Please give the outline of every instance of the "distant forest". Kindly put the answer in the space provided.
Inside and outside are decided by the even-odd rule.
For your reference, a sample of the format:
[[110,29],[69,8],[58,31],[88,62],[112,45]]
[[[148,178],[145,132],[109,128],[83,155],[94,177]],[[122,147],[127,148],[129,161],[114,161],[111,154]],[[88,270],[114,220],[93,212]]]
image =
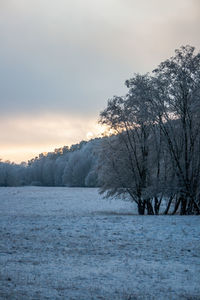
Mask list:
[[66,146],[45,155],[41,154],[27,163],[18,165],[13,163],[5,162],[0,162],[0,186],[38,185],[45,186],[92,187],[100,187],[100,192],[107,196],[121,196],[136,203],[139,214],[172,214],[179,213],[183,215],[188,214],[200,214],[200,53],[195,54],[195,48],[190,46],[183,46],[175,51],[175,55],[163,62],[150,74],[136,74],[130,79],[125,82],[128,91],[125,96],[115,96],[109,100],[106,108],[100,114],[100,124],[105,124],[111,134],[102,138],[92,140],[88,142],[83,141],[69,148]]
[[95,139],[88,142],[83,141],[70,147],[66,146],[55,150],[46,154],[41,153],[38,157],[33,158],[26,163],[17,164],[8,162],[0,162],[0,186],[22,186],[26,185],[43,186],[57,186],[80,187],[97,187],[97,173],[96,168],[98,155],[97,155],[100,139]]

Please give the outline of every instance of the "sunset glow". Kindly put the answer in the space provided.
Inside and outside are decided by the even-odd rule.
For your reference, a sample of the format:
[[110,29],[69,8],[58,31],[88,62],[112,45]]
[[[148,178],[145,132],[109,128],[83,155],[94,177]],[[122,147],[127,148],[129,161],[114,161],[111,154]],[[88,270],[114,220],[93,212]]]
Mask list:
[[26,161],[44,152],[50,152],[57,148],[63,147],[65,145],[69,146],[73,144],[78,143],[82,140],[88,140],[97,137],[101,137],[105,131],[105,127],[97,123],[95,119],[89,117],[85,118],[80,116],[54,115],[43,115],[35,117],[30,117],[22,116],[11,120],[2,118],[1,122],[0,141],[0,157],[4,160],[8,160],[17,162]]

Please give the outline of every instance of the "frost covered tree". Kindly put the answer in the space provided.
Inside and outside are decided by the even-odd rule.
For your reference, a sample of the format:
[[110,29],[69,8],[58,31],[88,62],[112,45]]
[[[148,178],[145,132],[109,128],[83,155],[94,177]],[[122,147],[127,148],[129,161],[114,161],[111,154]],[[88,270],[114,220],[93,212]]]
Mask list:
[[74,145],[70,147],[64,146],[63,148],[55,149],[54,152],[50,152],[46,154],[41,154],[37,157],[29,161],[29,163],[26,171],[27,173],[28,184],[36,185],[49,186],[70,186],[68,187],[77,186],[81,187],[88,186],[97,186],[97,175],[95,169],[95,165],[97,158],[97,154],[95,151],[96,146],[99,142],[97,138],[88,142],[83,141],[78,144]]
[[101,139],[95,139],[88,142],[83,141],[70,147],[65,146],[62,148],[56,149],[52,152],[46,153],[42,153],[38,156],[32,159],[26,164],[23,163],[18,165],[13,163],[0,161],[0,186],[16,186],[25,185],[48,186],[66,186],[93,187],[97,186],[97,176],[96,165],[98,153],[97,149]]
[[200,53],[195,54],[194,47],[186,46],[175,51],[175,56],[161,63],[154,71],[155,77],[154,81],[156,84],[157,93],[152,103],[156,113],[157,121],[165,138],[165,142],[167,146],[176,176],[177,180],[177,192],[179,195],[179,202],[181,206],[181,214],[200,213],[199,198],[198,192],[200,176],[200,141]]
[[149,76],[136,74],[132,79],[126,81],[126,86],[130,89],[125,97],[115,97],[108,101],[107,107],[100,115],[100,123],[107,125],[112,132],[118,136],[110,138],[108,147],[119,154],[115,155],[111,153],[108,158],[111,160],[112,169],[120,179],[114,189],[108,187],[106,180],[102,177],[100,180],[102,184],[102,191],[109,190],[111,194],[118,193],[128,193],[132,200],[137,204],[139,214],[144,214],[146,207],[148,214],[154,214],[151,198],[147,192],[150,184],[150,153],[149,149],[150,141],[151,127],[154,121],[149,100],[149,96],[151,95],[151,81]]
[[0,186],[6,186],[4,187],[13,186],[17,186],[24,185],[27,183],[26,172],[26,168],[24,163],[19,164],[11,163],[10,161],[6,161],[4,162],[0,161]]
[[172,202],[174,206],[174,214],[177,210],[182,214],[200,213],[200,195],[199,191],[200,167],[200,53],[195,54],[194,47],[186,46],[175,51],[175,56],[163,62],[154,70],[152,75],[136,75],[125,83],[130,90],[125,97],[115,97],[108,101],[107,107],[100,115],[100,122],[107,125],[116,136],[111,138],[103,150],[105,160],[101,160],[101,169],[107,172],[104,179],[102,170],[100,174],[100,180],[102,184],[102,191],[114,194],[122,193],[129,194],[137,204],[139,213],[144,213],[145,207],[149,214],[158,213],[163,196],[166,203],[165,213],[169,212]]

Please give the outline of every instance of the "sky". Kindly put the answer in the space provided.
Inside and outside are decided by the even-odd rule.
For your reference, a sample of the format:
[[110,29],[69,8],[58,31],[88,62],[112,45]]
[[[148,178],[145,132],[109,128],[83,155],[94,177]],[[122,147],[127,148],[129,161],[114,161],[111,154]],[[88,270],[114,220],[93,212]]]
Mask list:
[[65,145],[69,145],[98,136],[102,133],[102,128],[97,124],[100,112],[106,107],[107,100],[114,95],[122,95],[126,93],[124,82],[137,72],[142,73],[150,72],[162,61],[172,56],[175,49],[187,44],[194,46],[200,51],[200,0],[53,0],[0,0],[0,159],[17,162],[26,161],[42,152],[48,152]]

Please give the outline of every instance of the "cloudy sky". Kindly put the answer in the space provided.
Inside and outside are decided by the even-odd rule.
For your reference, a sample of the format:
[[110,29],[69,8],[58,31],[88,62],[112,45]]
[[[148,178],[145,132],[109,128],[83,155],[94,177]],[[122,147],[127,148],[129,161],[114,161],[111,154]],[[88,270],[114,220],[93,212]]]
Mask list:
[[106,105],[107,99],[115,95],[121,95],[125,93],[124,81],[132,76],[136,72],[146,73],[150,71],[157,66],[160,62],[173,55],[175,49],[187,44],[194,45],[199,52],[200,46],[200,0],[62,0],[0,0],[0,158],[18,162],[29,159],[42,152],[51,151],[55,148],[74,143],[100,133],[101,129],[96,123],[99,113]]

